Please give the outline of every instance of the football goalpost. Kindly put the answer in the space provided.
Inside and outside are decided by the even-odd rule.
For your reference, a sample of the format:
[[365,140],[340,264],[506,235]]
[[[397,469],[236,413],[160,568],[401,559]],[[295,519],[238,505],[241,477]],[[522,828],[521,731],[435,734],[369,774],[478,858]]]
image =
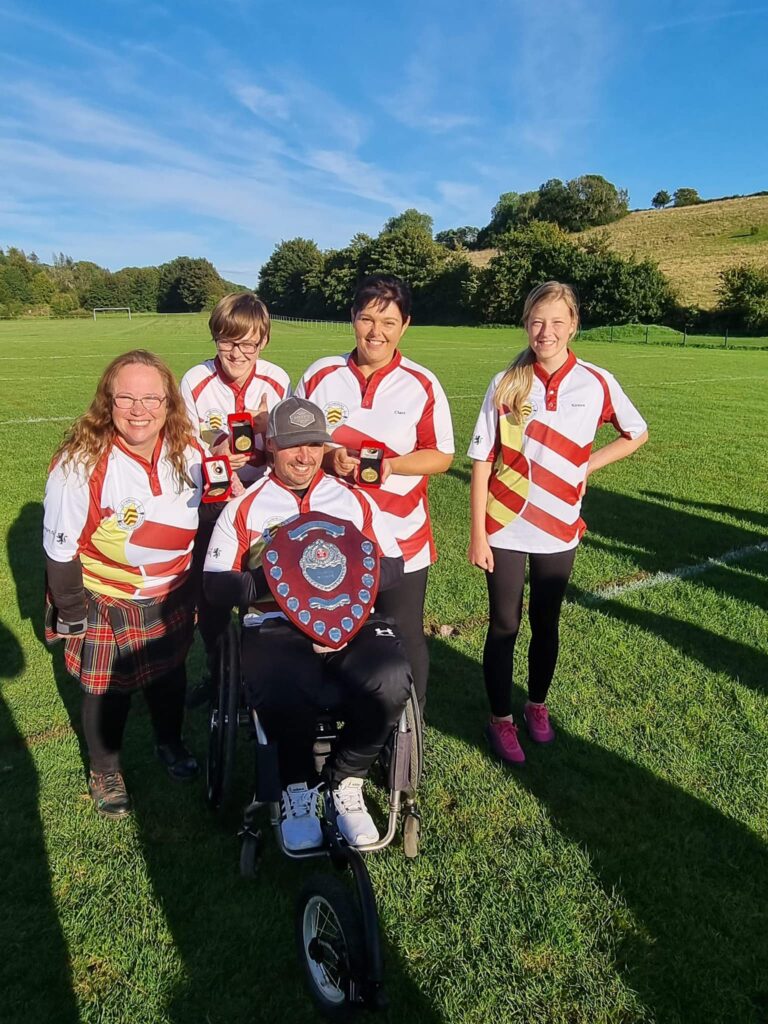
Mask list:
[[130,307],[95,307],[92,309],[94,322],[97,318],[97,313],[108,313],[127,312],[129,321],[131,319],[131,311]]

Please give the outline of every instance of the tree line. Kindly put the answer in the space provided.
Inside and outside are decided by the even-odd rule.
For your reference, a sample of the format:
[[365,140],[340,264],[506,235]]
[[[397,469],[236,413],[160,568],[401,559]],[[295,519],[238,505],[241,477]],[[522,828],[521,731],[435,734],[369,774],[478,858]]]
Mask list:
[[0,316],[9,317],[29,314],[63,316],[82,315],[98,306],[128,306],[136,312],[193,312],[210,308],[224,295],[243,287],[223,279],[208,259],[180,257],[159,266],[131,267],[112,272],[88,261],[76,261],[62,253],[55,255],[50,264],[42,263],[35,253],[26,254],[16,247],[0,250]]

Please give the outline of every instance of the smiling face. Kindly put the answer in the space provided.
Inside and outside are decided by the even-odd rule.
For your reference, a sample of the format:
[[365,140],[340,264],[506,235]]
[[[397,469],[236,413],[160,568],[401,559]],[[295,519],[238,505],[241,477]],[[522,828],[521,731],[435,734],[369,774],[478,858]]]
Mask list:
[[279,449],[272,438],[267,438],[267,448],[273,459],[273,468],[274,474],[281,483],[289,489],[300,490],[308,487],[320,469],[324,451],[323,443],[308,444],[287,448]]
[[576,332],[577,325],[575,316],[563,298],[540,301],[532,308],[525,326],[528,334],[528,343],[536,358],[545,368],[552,372],[564,364],[567,358],[567,345]]
[[356,340],[356,362],[366,376],[385,366],[392,360],[398,345],[410,322],[410,317],[404,321],[400,310],[393,301],[382,306],[373,301],[354,314],[352,322]]
[[[241,385],[248,377],[257,364],[259,353],[265,342],[264,332],[259,327],[255,327],[249,332],[239,339],[215,339],[217,347],[218,357],[225,375],[230,380]],[[245,345],[248,351],[243,351],[240,345]],[[232,346],[230,351],[223,350]]]
[[[167,404],[163,380],[158,370],[152,367],[136,363],[120,367],[112,386],[112,421],[125,446],[145,458],[150,459],[159,436],[166,422]],[[128,409],[118,409],[113,400],[118,396],[129,396],[135,400]],[[147,409],[136,399],[159,398],[163,400],[157,409]]]

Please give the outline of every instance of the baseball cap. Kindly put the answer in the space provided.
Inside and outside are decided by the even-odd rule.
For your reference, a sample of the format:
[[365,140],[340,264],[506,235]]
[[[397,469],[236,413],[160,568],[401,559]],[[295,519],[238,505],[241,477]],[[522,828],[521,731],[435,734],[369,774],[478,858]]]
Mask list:
[[296,395],[275,404],[269,414],[266,437],[273,439],[277,447],[281,449],[316,443],[332,443],[326,429],[325,417],[321,409],[313,403]]

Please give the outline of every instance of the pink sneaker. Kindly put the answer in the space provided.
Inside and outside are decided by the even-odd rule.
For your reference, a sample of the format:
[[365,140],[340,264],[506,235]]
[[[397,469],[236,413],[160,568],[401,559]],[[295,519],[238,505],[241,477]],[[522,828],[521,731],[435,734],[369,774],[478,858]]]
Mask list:
[[543,704],[533,704],[529,702],[525,706],[523,715],[530,738],[536,743],[551,743],[555,737],[555,732],[550,723],[547,706]]
[[514,764],[521,764],[525,762],[525,754],[519,743],[517,735],[517,726],[509,720],[494,721],[490,720],[487,725],[485,731],[489,744],[493,753],[506,762]]

